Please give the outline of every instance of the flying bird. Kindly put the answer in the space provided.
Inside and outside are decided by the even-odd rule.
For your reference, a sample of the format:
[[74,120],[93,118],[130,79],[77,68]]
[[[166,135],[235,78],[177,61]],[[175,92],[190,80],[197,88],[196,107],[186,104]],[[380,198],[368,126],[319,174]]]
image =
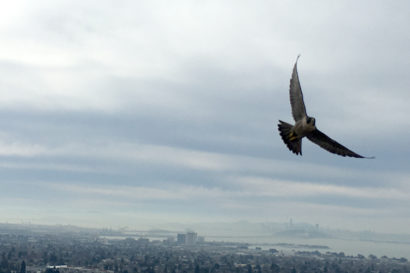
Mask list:
[[332,153],[345,157],[345,156],[359,158],[375,158],[373,157],[365,157],[358,154],[345,147],[318,130],[315,124],[315,118],[308,116],[306,110],[305,105],[303,100],[303,96],[297,70],[297,64],[299,57],[298,56],[293,69],[292,76],[290,80],[290,87],[289,91],[290,95],[290,102],[292,110],[292,114],[295,121],[294,125],[279,120],[278,128],[280,135],[290,151],[291,151],[297,155],[302,155],[302,140],[305,136],[311,141],[326,150]]

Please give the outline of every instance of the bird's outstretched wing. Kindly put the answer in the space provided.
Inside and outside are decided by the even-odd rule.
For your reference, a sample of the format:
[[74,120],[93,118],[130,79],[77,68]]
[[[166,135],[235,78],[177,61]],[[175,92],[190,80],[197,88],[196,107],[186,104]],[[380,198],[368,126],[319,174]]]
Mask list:
[[292,110],[292,114],[295,121],[298,121],[307,116],[305,105],[303,100],[303,96],[297,70],[297,62],[299,58],[299,55],[294,66],[292,76],[290,82],[290,87],[289,91],[290,95],[290,101]]
[[[345,157],[345,156],[359,158],[367,158],[365,157],[360,155],[350,150],[344,146],[335,141],[317,129],[316,129],[306,136],[308,137],[307,138],[324,149],[332,153],[334,153],[342,156]],[[369,157],[372,158],[374,157]]]

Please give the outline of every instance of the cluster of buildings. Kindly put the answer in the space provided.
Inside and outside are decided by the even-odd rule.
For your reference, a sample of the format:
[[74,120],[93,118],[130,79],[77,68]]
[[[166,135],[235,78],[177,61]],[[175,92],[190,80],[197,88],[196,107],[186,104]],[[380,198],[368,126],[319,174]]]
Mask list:
[[180,245],[187,245],[191,246],[196,244],[199,243],[203,243],[204,241],[204,237],[198,236],[196,232],[186,232],[188,233],[183,233],[177,234],[177,244]]
[[326,272],[330,273],[343,272],[353,272],[406,273],[410,272],[410,264],[406,258],[389,258],[384,256],[379,258],[373,255],[366,257],[362,255],[348,256],[343,253],[339,253],[312,251],[294,252],[288,255],[274,249],[250,248],[246,244],[238,243],[214,242],[206,242],[194,232],[172,234],[172,241],[149,240],[148,238],[110,238],[99,239],[100,234],[87,231],[67,231],[59,227],[52,229],[16,229],[20,226],[0,225],[0,273],[95,273],[158,272],[171,273],[194,272],[237,273],[260,272]]
[[78,266],[74,266],[60,265],[52,266],[48,265],[45,270],[45,272],[43,268],[39,267],[32,267],[31,270],[28,270],[27,273],[33,272],[34,273],[116,273],[112,270],[108,270],[96,268],[89,268]]

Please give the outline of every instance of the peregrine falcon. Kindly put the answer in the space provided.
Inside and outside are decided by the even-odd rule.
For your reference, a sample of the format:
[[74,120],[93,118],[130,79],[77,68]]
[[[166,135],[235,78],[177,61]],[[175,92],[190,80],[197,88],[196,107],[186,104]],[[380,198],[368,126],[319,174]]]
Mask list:
[[290,151],[291,151],[297,155],[302,155],[302,149],[301,149],[303,137],[306,137],[311,141],[329,152],[345,157],[345,156],[359,158],[375,158],[373,157],[364,157],[350,150],[329,137],[316,128],[315,123],[315,118],[308,116],[306,110],[303,99],[303,96],[297,70],[297,62],[300,56],[298,56],[294,66],[292,76],[290,80],[290,101],[292,110],[292,114],[295,121],[295,126],[279,120],[278,128],[280,135]]

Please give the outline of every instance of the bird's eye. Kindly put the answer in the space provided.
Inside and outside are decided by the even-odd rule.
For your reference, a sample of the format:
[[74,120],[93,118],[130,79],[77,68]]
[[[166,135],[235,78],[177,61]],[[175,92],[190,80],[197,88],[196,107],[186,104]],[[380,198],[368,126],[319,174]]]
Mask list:
[[308,125],[310,122],[311,124],[311,120],[313,119],[309,118],[307,120]]

